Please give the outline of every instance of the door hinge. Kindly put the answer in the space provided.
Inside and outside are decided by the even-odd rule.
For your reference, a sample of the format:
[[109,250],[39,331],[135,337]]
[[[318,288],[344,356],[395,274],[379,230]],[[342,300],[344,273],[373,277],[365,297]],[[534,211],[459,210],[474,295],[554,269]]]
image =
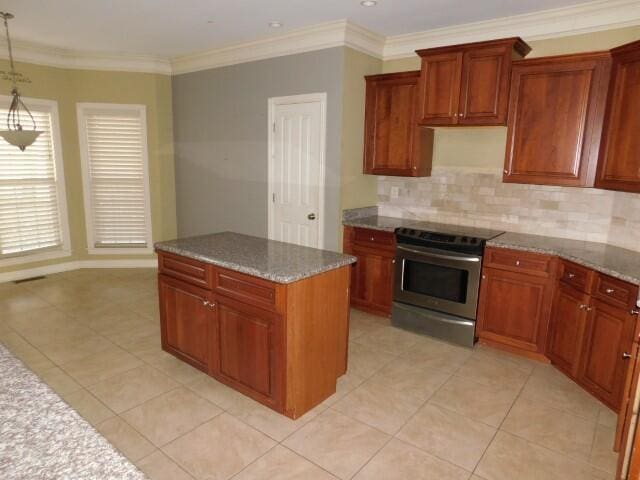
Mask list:
[[272,127],[273,134],[274,133],[276,133],[276,122],[273,122]]
[[276,201],[276,194],[274,193],[272,193],[272,202],[275,203]]

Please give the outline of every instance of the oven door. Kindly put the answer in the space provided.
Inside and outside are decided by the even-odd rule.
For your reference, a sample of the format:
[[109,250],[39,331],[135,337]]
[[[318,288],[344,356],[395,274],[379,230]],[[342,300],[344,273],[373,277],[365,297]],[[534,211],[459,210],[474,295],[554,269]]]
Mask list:
[[397,249],[395,278],[394,287],[394,301],[448,313],[470,319],[476,319],[479,286],[481,271],[482,257],[478,256],[416,246],[398,244]]

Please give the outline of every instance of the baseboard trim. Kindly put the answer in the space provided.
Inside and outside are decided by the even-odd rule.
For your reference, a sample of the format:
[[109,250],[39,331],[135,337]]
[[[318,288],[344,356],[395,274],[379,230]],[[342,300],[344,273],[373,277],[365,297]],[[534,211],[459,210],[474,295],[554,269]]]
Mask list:
[[0,283],[2,283],[34,277],[36,276],[47,275],[81,269],[90,268],[152,268],[157,267],[157,259],[119,259],[106,260],[84,260],[64,262],[39,267],[24,269],[8,272],[0,273]]

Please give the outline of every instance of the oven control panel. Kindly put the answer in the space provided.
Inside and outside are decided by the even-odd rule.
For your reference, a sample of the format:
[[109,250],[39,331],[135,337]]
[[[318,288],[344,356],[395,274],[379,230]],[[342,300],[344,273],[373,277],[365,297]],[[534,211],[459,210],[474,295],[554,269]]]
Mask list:
[[398,244],[406,244],[452,251],[482,255],[486,241],[477,237],[429,231],[407,228],[398,228],[395,231]]

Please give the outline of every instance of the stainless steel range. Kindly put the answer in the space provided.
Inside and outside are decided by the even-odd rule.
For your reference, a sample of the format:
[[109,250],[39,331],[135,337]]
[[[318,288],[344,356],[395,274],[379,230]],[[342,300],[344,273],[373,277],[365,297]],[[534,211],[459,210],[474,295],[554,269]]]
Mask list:
[[396,228],[397,248],[392,325],[415,331],[467,346],[475,344],[475,326],[483,255],[486,241],[501,234],[497,231],[425,223],[406,228]]

